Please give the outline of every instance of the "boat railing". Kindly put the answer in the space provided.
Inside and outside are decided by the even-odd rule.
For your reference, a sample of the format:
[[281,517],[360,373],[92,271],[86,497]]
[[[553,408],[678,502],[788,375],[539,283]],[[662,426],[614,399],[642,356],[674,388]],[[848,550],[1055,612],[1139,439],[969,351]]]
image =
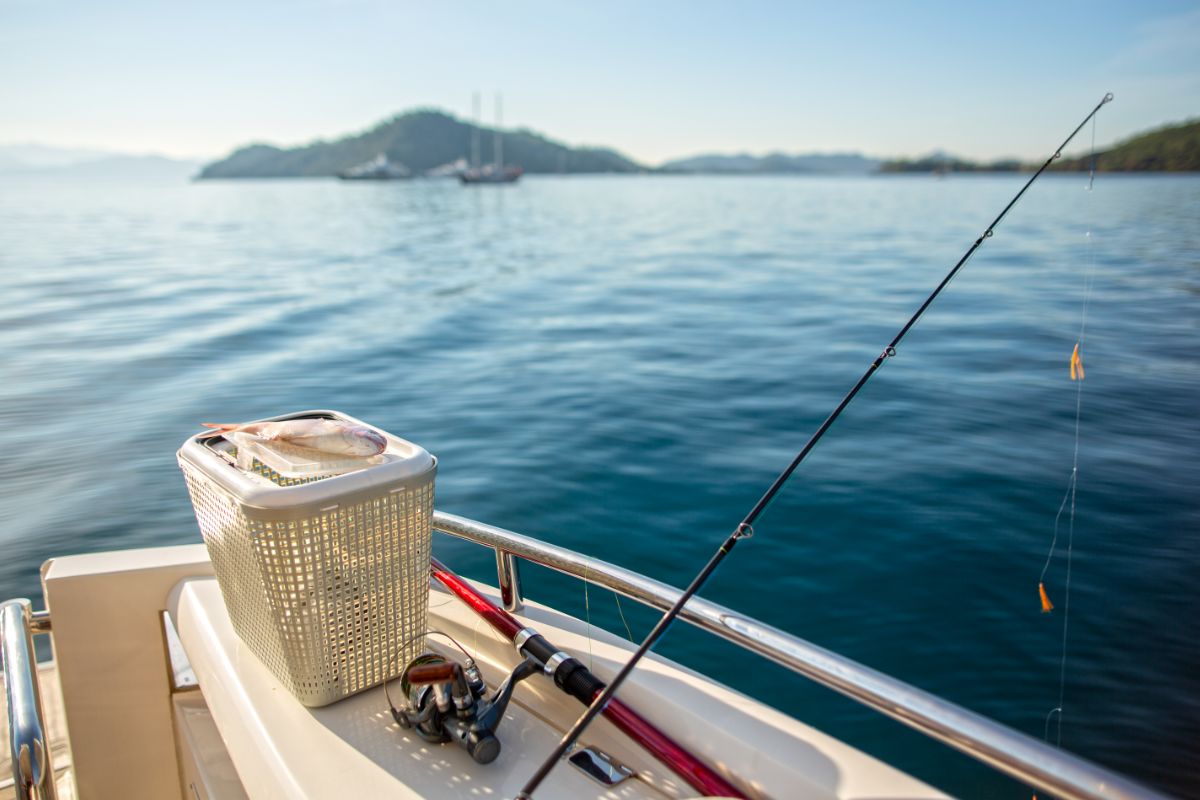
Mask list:
[[[906,683],[720,605],[693,596],[684,607],[680,618],[725,640],[756,653],[886,715],[997,770],[1057,797],[1084,800],[1128,800],[1132,798],[1167,798],[1160,793]],[[517,613],[522,607],[518,559],[523,559],[606,588],[664,612],[682,595],[680,590],[627,569],[517,533],[447,513],[434,512],[433,529],[495,549],[498,584],[506,610]]]
[[0,604],[0,664],[4,670],[13,784],[16,800],[53,800],[57,797],[54,771],[51,761],[51,749],[46,727],[32,637],[34,633],[47,633],[51,630],[48,612],[33,612],[29,599],[13,599]]
[[[689,623],[784,666],[1033,787],[1061,798],[1084,800],[1128,800],[1140,798],[1168,800],[1167,796],[922,690],[728,608],[694,596],[679,615]],[[51,623],[47,612],[34,612],[28,599],[15,599],[0,603],[0,664],[4,670],[14,788],[17,800],[53,800],[57,795],[32,639],[34,633],[50,633]],[[494,549],[498,584],[505,607],[514,613],[523,608],[518,561],[523,559],[619,593],[664,612],[680,597],[680,590],[627,569],[517,533],[447,513],[434,512],[434,529]]]

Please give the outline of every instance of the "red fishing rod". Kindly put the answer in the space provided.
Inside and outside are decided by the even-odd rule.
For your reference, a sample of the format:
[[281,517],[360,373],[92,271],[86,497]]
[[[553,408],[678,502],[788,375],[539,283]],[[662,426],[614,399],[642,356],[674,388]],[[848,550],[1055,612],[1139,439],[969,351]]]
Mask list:
[[[521,655],[536,660],[549,673],[558,687],[588,707],[607,685],[594,676],[586,666],[557,647],[499,607],[437,559],[431,558],[431,575],[513,644]],[[698,792],[710,796],[745,798],[745,794],[640,715],[618,700],[611,700],[602,714],[619,729],[679,776]]]
[[698,591],[739,541],[754,535],[753,523],[770,504],[797,468],[874,374],[890,359],[896,355],[897,347],[925,312],[971,257],[993,233],[995,229],[1030,187],[1055,160],[1061,157],[1062,151],[1113,96],[1109,92],[1103,98],[1011,199],[995,219],[965,252],[859,379],[812,435],[748,513],[727,537],[673,605],[663,616],[604,690],[598,695],[529,780],[518,795],[518,800],[530,800],[536,789],[593,719],[615,700],[615,692],[641,659],[664,633],[686,604]]

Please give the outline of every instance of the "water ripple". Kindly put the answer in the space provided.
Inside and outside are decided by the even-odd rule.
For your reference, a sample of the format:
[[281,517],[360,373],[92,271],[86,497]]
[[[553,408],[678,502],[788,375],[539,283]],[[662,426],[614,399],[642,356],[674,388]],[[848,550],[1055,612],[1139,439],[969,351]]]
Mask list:
[[[236,420],[308,407],[338,407],[421,442],[441,458],[438,505],[684,583],[1017,186],[1014,176],[949,179],[535,178],[501,191],[465,192],[449,181],[358,187],[322,180],[92,186],[30,184],[0,195],[0,484],[0,594],[38,596],[37,565],[54,554],[198,540],[173,452],[202,419]],[[1072,176],[1042,180],[933,308],[762,519],[758,536],[722,568],[706,595],[1037,735],[1057,695],[1059,616],[1038,614],[1036,584],[1072,461],[1075,386],[1065,376],[1091,254],[1096,268],[1088,334],[1064,745],[1183,795],[1200,788],[1193,743],[1200,738],[1200,644],[1184,621],[1200,618],[1200,417],[1200,313],[1200,179],[1104,177],[1089,195]],[[662,650],[964,796],[1027,796],[1023,791],[765,663],[747,680],[729,650],[689,631],[673,631]],[[581,613],[579,584],[532,570],[529,592]],[[451,541],[437,544],[466,572],[487,580],[487,555]],[[1065,564],[1056,558],[1047,577],[1059,597]],[[651,615],[631,609],[632,622],[644,632]],[[596,619],[621,630],[610,609]]]

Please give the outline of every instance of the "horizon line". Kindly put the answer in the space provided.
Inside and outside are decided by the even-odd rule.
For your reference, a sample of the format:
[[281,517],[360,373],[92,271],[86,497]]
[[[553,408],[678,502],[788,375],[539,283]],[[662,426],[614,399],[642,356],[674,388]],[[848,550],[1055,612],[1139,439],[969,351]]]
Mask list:
[[[419,106],[390,115],[366,128],[331,136],[321,136],[290,144],[280,144],[257,139],[234,146],[221,155],[174,154],[164,151],[130,151],[83,144],[53,144],[43,141],[0,141],[0,148],[41,148],[65,151],[88,151],[98,157],[161,158],[177,162],[211,164],[223,160],[239,150],[254,146],[268,146],[283,150],[295,149],[323,143],[331,143],[362,134],[409,114],[424,112],[434,112],[487,132],[530,133],[572,150],[584,148],[604,149],[615,153],[637,165],[651,169],[659,169],[673,162],[708,157],[748,157],[760,159],[775,155],[790,157],[818,156],[823,157],[861,157],[881,162],[920,161],[938,157],[946,157],[966,163],[987,165],[1006,162],[1029,163],[1029,159],[1008,155],[979,159],[966,158],[955,154],[943,145],[934,145],[927,153],[912,155],[880,155],[854,150],[788,150],[772,149],[756,153],[750,150],[723,151],[709,150],[668,158],[657,163],[640,161],[609,145],[579,143],[571,144],[527,126],[501,127],[478,124],[444,109],[433,106]],[[1178,120],[1161,122],[1097,148],[1101,150],[1110,149],[1130,139],[1159,130],[1200,121],[1200,116],[1189,116]]]

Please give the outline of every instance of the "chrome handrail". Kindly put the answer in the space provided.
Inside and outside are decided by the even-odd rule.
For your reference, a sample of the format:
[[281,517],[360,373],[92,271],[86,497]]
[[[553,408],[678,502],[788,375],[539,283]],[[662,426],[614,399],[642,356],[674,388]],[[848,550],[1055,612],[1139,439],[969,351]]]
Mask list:
[[[1167,800],[1167,796],[950,702],[811,643],[722,606],[694,596],[685,606],[680,617],[688,622],[784,666],[1033,787],[1070,800]],[[681,590],[624,568],[507,530],[436,510],[433,517],[433,529],[495,549],[499,585],[509,587],[503,600],[511,610],[522,606],[515,556],[614,591],[663,611],[671,607],[681,594]]]
[[32,638],[33,631],[45,632],[50,629],[49,616],[44,612],[33,613],[29,599],[13,599],[0,604],[0,662],[5,674],[5,685],[13,779],[17,800],[53,800],[57,797],[50,743],[47,736]]

